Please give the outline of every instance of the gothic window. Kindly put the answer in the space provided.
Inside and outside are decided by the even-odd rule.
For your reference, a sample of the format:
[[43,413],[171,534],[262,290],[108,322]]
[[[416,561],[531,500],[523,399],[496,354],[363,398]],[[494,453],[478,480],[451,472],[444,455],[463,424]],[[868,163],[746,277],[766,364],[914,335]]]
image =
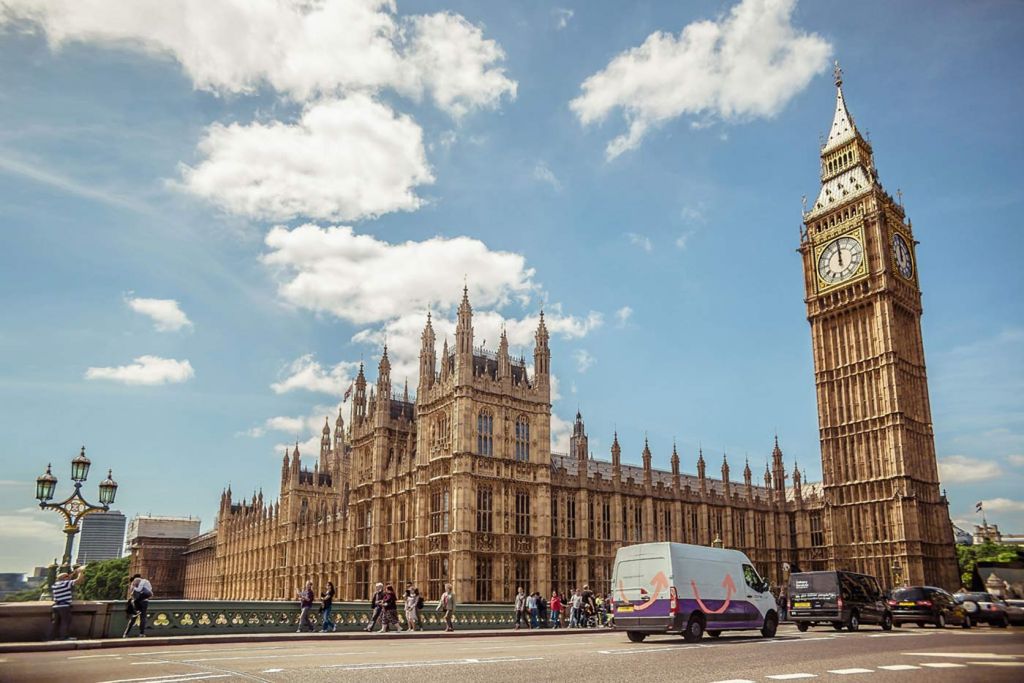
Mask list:
[[789,513],[788,517],[788,521],[790,540],[790,547],[794,552],[798,547],[798,534],[796,517],[795,513]]
[[636,505],[634,509],[634,542],[643,542],[643,509],[641,505]]
[[428,563],[428,596],[432,599],[439,599],[444,591],[444,583],[448,581],[449,563],[448,556],[430,556]]
[[821,511],[812,511],[810,515],[811,545],[814,547],[820,547],[825,545]]
[[304,498],[303,498],[300,505],[299,522],[305,522],[307,517],[308,509],[308,501]]
[[476,602],[480,603],[492,601],[491,581],[492,577],[492,558],[482,556],[477,558],[476,565]]
[[444,488],[438,487],[432,490],[430,500],[429,533],[433,534],[440,533],[448,533],[450,530],[450,492]]
[[576,538],[576,503],[575,496],[570,494],[566,498],[566,526],[565,535],[569,538]]
[[527,559],[516,559],[514,566],[514,583],[517,591],[520,586],[529,594],[532,590],[530,566],[530,561]]
[[588,533],[587,538],[592,539],[598,538],[595,534],[596,531],[595,526],[595,507],[593,499],[588,500]]
[[400,540],[406,540],[409,538],[408,529],[407,506],[406,500],[399,503],[399,529],[398,534]]
[[477,427],[477,454],[485,456],[493,456],[493,416],[491,412],[485,409],[478,414]]
[[477,491],[477,531],[483,533],[493,533],[493,492],[491,488],[486,486],[480,486]]
[[515,428],[515,461],[525,462],[529,460],[529,424],[528,420],[525,416],[521,416],[516,419]]
[[699,532],[699,521],[697,509],[691,507],[688,512],[689,513],[690,527],[690,535],[689,543],[698,544]]
[[629,534],[629,516],[628,512],[629,510],[628,503],[624,501],[622,506],[621,525],[621,538],[624,542],[628,542],[630,537]]
[[747,539],[746,537],[747,529],[746,521],[747,521],[745,512],[739,512],[735,515],[736,525],[734,545],[739,548],[747,548]]
[[559,515],[559,497],[557,493],[552,492],[551,497],[551,530],[552,536],[557,537],[562,535],[561,533]]
[[758,515],[755,520],[755,548],[767,548],[767,527],[765,515]]
[[521,535],[530,535],[530,497],[528,492],[524,491],[517,491],[515,494],[515,512],[514,516],[515,528],[515,533]]
[[671,509],[669,505],[663,505],[662,515],[662,521],[661,540],[671,541],[673,534]]
[[385,503],[384,518],[384,533],[385,535],[384,542],[388,543],[393,540],[392,534],[393,526],[393,512],[392,508],[389,504]]
[[611,521],[611,504],[607,501],[603,501],[602,506],[601,537],[606,540],[611,540],[612,536],[611,531],[612,522]]
[[371,597],[369,593],[369,566],[365,563],[358,563],[355,567],[355,590],[357,599],[368,599]]

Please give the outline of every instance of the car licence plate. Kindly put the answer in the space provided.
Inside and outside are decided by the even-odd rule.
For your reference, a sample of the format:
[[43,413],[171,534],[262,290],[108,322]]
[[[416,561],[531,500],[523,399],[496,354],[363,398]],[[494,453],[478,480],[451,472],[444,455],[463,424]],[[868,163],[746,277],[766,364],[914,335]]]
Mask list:
[[904,607],[912,607],[916,606],[916,602],[901,602],[900,601],[899,606]]
[[808,608],[812,607],[810,602],[795,602],[793,605],[794,608],[801,609]]
[[619,613],[630,612],[634,611],[632,605],[621,605],[616,607],[616,611]]

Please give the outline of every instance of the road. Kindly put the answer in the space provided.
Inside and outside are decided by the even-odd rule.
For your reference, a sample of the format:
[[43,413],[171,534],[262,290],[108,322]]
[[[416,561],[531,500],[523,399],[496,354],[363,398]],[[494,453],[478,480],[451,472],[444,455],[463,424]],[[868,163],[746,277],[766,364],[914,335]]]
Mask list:
[[867,627],[855,634],[820,628],[801,633],[786,624],[773,641],[739,633],[688,645],[678,636],[649,637],[643,644],[629,643],[622,632],[582,631],[569,636],[462,638],[438,634],[438,638],[401,640],[401,636],[367,640],[281,641],[268,643],[120,648],[103,651],[82,650],[45,653],[4,654],[0,660],[0,681],[44,683],[183,683],[208,680],[214,683],[363,680],[423,682],[426,677],[439,676],[461,681],[541,681],[582,679],[588,681],[692,681],[719,682],[807,680],[824,681],[901,681],[931,683],[946,681],[1024,681],[1024,629],[975,628],[970,630],[905,627],[888,633]]

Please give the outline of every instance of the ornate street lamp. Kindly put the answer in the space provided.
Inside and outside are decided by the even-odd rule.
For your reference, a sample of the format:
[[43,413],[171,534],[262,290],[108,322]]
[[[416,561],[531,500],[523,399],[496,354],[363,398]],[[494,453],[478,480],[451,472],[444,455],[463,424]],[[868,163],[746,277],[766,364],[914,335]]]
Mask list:
[[80,491],[82,484],[87,478],[91,464],[83,446],[80,453],[71,462],[71,477],[74,484],[74,491],[69,497],[58,503],[51,503],[58,479],[53,475],[49,463],[45,473],[36,479],[36,496],[41,509],[55,510],[63,516],[65,521],[64,532],[66,536],[65,550],[60,568],[61,572],[70,571],[74,537],[79,531],[82,518],[91,513],[102,511],[108,511],[115,498],[118,485],[112,478],[112,471],[108,469],[108,476],[99,486],[99,497],[100,505],[93,505],[85,500]]

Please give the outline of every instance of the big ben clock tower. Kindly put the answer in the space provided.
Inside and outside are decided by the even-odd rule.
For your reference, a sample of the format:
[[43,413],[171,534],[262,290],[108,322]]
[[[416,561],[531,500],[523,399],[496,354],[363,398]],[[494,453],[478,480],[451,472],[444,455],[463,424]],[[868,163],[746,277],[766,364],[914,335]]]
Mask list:
[[874,574],[885,584],[934,585],[954,589],[959,583],[947,503],[940,493],[920,322],[922,311],[913,231],[902,207],[882,187],[874,164],[872,148],[857,129],[843,99],[842,74],[837,63],[835,73],[837,96],[834,119],[821,153],[821,192],[805,215],[800,247],[803,260],[808,318],[811,326],[823,474],[828,563],[833,567]]

